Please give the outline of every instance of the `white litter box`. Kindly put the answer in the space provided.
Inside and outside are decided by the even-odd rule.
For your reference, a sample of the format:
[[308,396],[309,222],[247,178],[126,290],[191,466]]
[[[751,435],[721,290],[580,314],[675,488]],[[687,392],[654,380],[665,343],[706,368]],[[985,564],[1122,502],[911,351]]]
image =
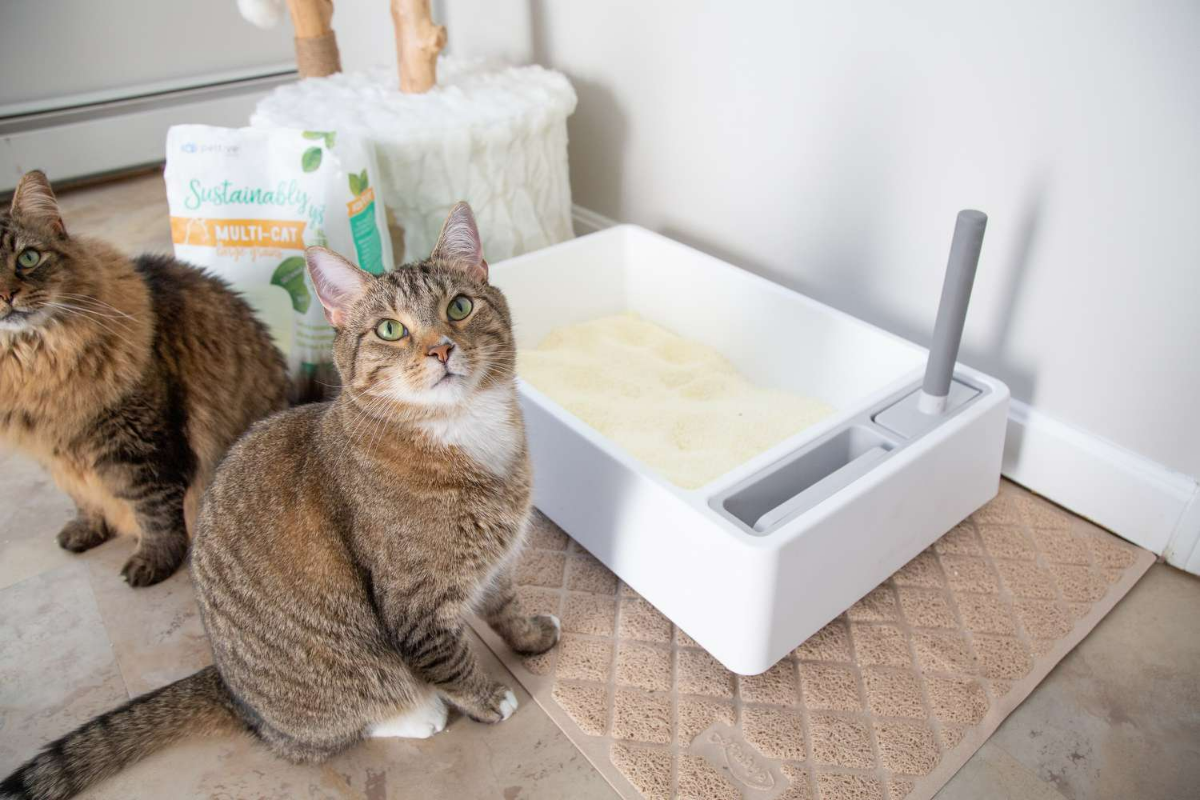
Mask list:
[[697,490],[683,490],[664,479],[526,382],[519,385],[533,461],[536,506],[732,671],[746,675],[765,670],[997,494],[1009,394],[1004,383],[954,363],[986,217],[965,211],[959,218],[932,353],[876,327],[662,236],[627,224],[492,265],[491,280],[505,292],[512,310],[519,348],[533,348],[554,328],[630,311],[679,335],[720,350],[752,382],[825,401],[837,412]]

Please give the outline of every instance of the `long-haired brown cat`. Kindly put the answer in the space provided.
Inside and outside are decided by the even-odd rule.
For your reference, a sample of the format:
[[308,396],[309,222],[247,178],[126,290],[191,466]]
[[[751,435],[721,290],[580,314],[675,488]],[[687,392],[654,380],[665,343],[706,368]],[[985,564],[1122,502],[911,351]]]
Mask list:
[[226,729],[245,729],[293,762],[322,760],[366,736],[428,737],[445,727],[447,701],[477,721],[500,722],[517,707],[513,692],[481,671],[465,637],[464,612],[477,609],[517,652],[542,653],[559,641],[558,619],[519,613],[509,572],[530,516],[530,469],[515,388],[515,357],[509,312],[502,292],[489,285],[475,220],[465,203],[452,210],[431,259],[374,278],[324,248],[309,248],[308,263],[317,293],[336,332],[334,358],[345,388],[336,401],[293,409],[259,424],[229,452],[206,496],[193,547],[192,572],[216,664],[104,715],[55,742],[0,784],[0,797],[65,798],[173,741],[191,735]]
[[248,305],[220,281],[172,258],[155,255],[131,259],[99,240],[69,236],[48,180],[37,170],[22,177],[8,212],[0,212],[0,440],[36,456],[75,502],[79,514],[57,534],[60,546],[79,553],[118,534],[136,535],[139,543],[121,573],[132,586],[145,586],[164,580],[182,564],[188,545],[188,528],[204,489],[224,452],[253,422],[286,406],[286,365]]

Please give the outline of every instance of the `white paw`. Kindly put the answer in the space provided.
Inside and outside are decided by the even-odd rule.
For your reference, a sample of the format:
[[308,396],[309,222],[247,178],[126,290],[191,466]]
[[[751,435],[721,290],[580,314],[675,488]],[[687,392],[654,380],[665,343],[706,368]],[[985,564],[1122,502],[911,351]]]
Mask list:
[[502,721],[508,719],[514,713],[518,706],[518,702],[513,692],[508,689],[500,702],[499,709]]
[[434,694],[432,702],[433,710],[430,721],[433,729],[434,734],[444,731],[447,725],[448,717],[448,706],[439,695]]
[[561,637],[562,626],[560,620],[555,614],[547,614],[548,617],[554,626],[556,631],[556,643]]
[[421,739],[428,738],[444,730],[447,724],[448,712],[445,702],[437,695],[432,693],[424,703],[399,716],[373,725],[367,731],[367,736],[374,738],[406,738]]

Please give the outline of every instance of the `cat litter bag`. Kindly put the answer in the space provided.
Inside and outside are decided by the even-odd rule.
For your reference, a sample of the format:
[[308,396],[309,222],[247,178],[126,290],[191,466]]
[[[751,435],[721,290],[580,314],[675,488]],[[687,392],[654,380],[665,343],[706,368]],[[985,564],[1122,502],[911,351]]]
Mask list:
[[198,125],[179,125],[168,130],[165,176],[174,249],[178,258],[204,268],[230,283],[253,307],[287,356],[298,399],[320,399],[338,380],[332,365],[333,330],[327,323],[305,266],[304,247],[323,245],[343,255],[368,272],[379,275],[395,266],[383,203],[376,199],[374,186],[378,172],[370,144],[357,136],[331,131],[307,131],[288,129],[232,129]]

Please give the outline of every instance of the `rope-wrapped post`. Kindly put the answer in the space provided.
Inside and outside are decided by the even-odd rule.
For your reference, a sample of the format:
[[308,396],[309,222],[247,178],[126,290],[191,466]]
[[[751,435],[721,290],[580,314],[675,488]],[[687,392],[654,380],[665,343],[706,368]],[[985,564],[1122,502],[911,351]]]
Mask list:
[[437,59],[447,40],[446,27],[433,24],[429,0],[391,0],[391,13],[395,29],[400,74],[399,79],[401,91],[410,94],[419,94],[431,90],[437,83]]
[[328,76],[341,71],[340,58],[335,34],[331,26],[333,11],[333,0],[286,0],[295,32],[295,47],[298,71],[302,78]]

